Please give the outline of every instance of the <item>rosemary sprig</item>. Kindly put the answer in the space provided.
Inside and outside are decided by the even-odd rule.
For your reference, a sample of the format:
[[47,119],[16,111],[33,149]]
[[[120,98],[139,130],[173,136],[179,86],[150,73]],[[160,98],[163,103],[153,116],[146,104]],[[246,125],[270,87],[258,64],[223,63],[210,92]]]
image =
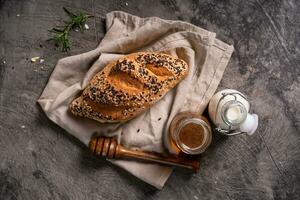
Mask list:
[[63,8],[64,10],[70,18],[70,21],[64,21],[65,25],[64,24],[63,28],[53,28],[50,30],[48,31],[54,34],[49,40],[50,40],[54,41],[56,45],[61,46],[62,46],[62,51],[68,51],[70,48],[70,44],[69,35],[71,30],[79,29],[82,33],[84,31],[84,27],[88,18],[93,17],[93,16],[86,14],[79,12],[81,13],[76,14],[71,12],[67,9],[64,6]]

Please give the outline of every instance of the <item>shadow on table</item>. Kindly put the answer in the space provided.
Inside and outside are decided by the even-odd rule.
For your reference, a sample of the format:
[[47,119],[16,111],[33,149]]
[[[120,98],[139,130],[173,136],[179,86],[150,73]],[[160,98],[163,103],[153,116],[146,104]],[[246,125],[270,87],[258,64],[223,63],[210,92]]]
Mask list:
[[186,169],[180,168],[176,168],[173,173],[176,177],[176,179],[182,183],[188,183],[189,180],[192,179],[193,176],[197,175],[201,176],[205,176],[205,172],[202,171],[204,170],[208,170],[206,169],[208,166],[207,161],[211,155],[215,154],[221,144],[222,143],[228,139],[228,137],[220,134],[220,133],[214,131],[212,137],[212,142],[208,149],[203,153],[199,156],[200,162],[200,167],[198,172],[196,173],[194,173]]

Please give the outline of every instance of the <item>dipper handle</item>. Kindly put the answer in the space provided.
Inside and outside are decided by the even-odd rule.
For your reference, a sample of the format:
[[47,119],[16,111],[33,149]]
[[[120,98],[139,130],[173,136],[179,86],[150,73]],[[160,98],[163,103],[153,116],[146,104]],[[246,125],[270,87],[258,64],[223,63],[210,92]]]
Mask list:
[[118,141],[114,138],[103,137],[93,137],[89,144],[89,148],[93,153],[97,155],[106,157],[110,159],[114,159],[123,158],[140,160],[145,161],[149,161],[159,163],[176,166],[183,167],[191,170],[197,172],[199,168],[200,163],[198,159],[194,157],[183,156],[183,155],[176,156],[168,154],[168,155],[157,153],[138,150],[133,150],[127,149],[121,145],[116,142]]

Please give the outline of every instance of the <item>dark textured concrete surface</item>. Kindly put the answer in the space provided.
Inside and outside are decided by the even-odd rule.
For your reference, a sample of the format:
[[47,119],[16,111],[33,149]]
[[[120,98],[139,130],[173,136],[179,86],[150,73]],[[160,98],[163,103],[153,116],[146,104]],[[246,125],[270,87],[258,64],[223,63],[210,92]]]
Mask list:
[[[115,0],[111,1],[73,0],[0,0],[0,199],[161,199],[300,199],[300,111],[299,107],[300,91],[299,75],[300,55],[300,1],[296,0],[281,1],[277,0],[243,0],[164,1],[125,1]],[[91,156],[80,142],[70,136],[63,130],[48,120],[36,103],[58,59],[66,56],[84,52],[95,48],[105,33],[104,26],[105,14],[114,10],[121,10],[144,17],[155,16],[167,19],[177,19],[186,21],[215,32],[219,39],[234,45],[235,51],[222,80],[220,88],[228,87],[238,89],[248,95],[251,100],[252,108],[260,116],[260,124],[257,132],[254,136],[222,137],[216,134],[212,146],[201,157],[201,171],[196,175],[177,169],[168,181],[164,189],[159,191],[103,160]],[[61,24],[66,17],[62,10],[63,5],[74,10],[82,10],[97,16],[88,22],[90,29],[84,33],[72,33],[72,50],[64,54],[51,43],[46,41],[49,36],[47,30],[56,25]],[[30,63],[29,59],[34,56],[40,56],[45,59],[45,63]]]

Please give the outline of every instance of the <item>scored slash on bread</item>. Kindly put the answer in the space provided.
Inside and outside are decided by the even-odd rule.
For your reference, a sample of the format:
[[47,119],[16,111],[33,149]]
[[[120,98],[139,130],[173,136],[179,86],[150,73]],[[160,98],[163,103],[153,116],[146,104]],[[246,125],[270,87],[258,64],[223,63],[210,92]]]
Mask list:
[[103,123],[108,122],[123,122],[131,119],[144,111],[164,96],[167,92],[178,84],[188,73],[188,65],[182,60],[166,54],[149,52],[140,52],[127,55],[116,61],[110,63],[94,76],[81,95],[81,96],[71,102],[69,109],[74,115],[93,119]]

